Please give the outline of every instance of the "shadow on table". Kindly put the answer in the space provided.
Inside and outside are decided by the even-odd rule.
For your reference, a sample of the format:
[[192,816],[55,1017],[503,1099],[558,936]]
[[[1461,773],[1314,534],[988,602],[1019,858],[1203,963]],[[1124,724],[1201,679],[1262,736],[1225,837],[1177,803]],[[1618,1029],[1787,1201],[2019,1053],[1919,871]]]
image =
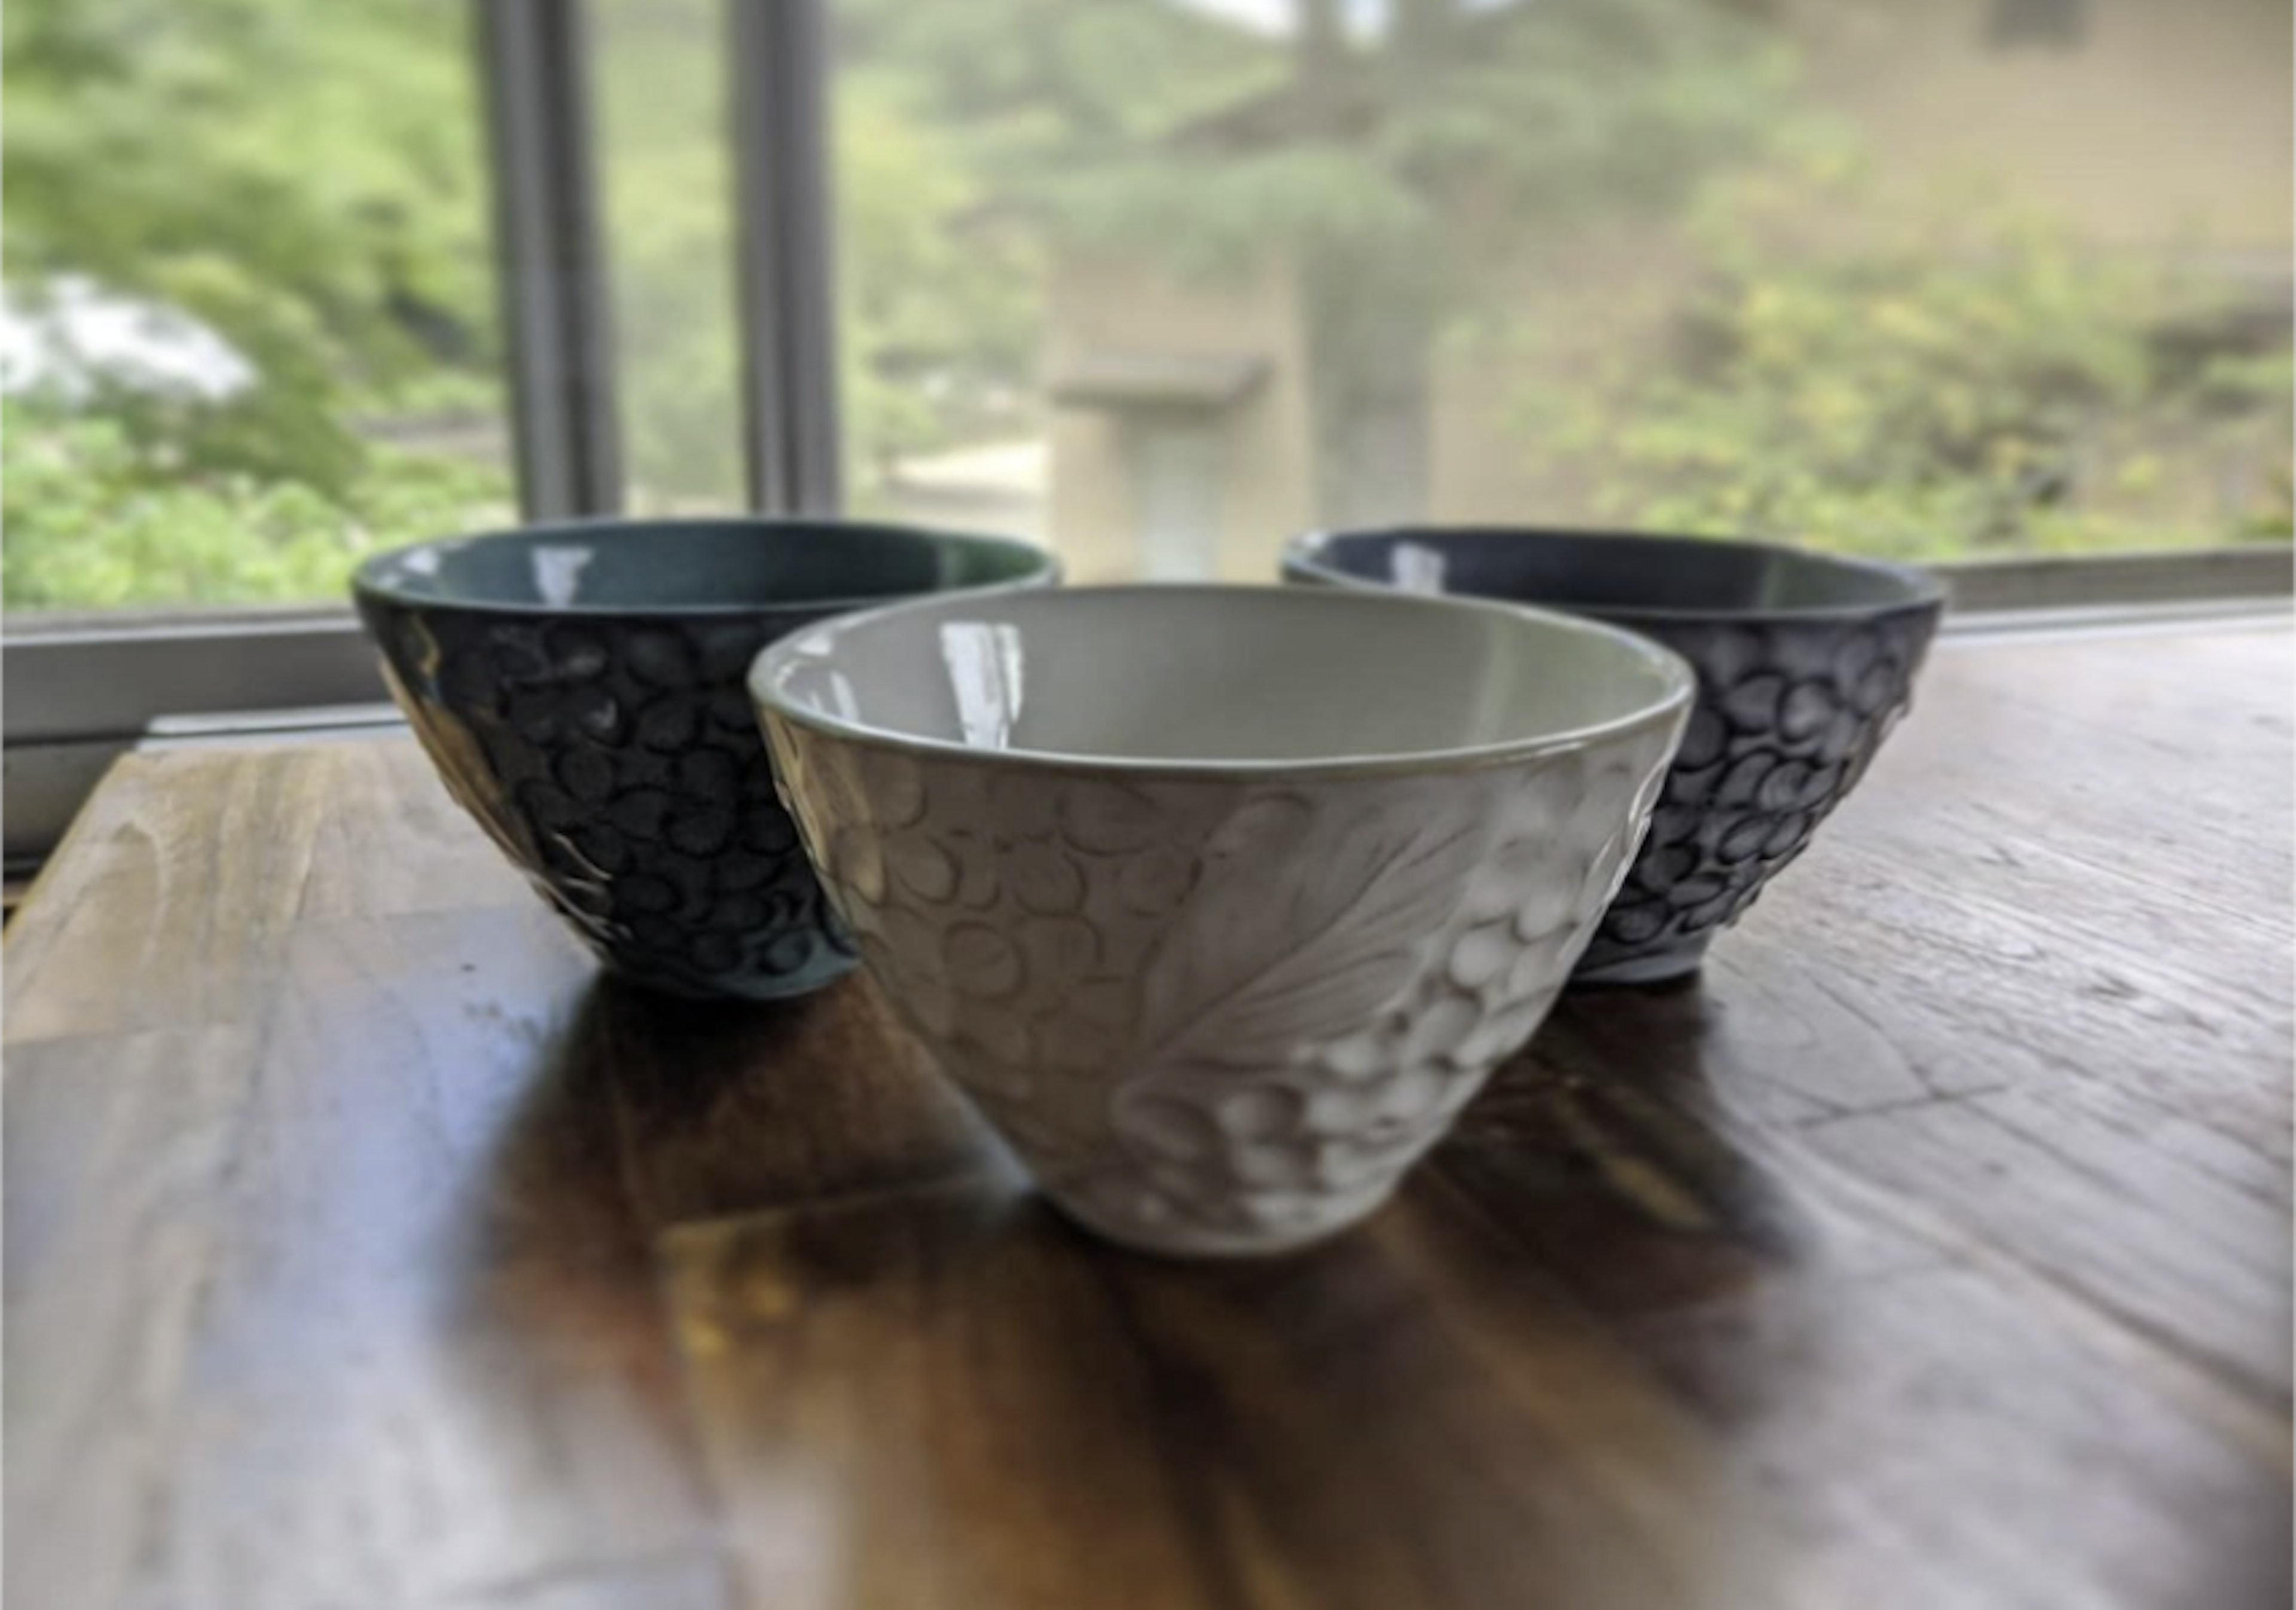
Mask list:
[[[1015,1187],[1012,1164],[969,1107],[933,1074],[866,982],[856,977],[802,1001],[768,1004],[693,1002],[599,982],[504,1130],[494,1165],[493,1234],[540,1253],[534,1267],[562,1271],[562,1290],[603,1297],[607,1328],[626,1300],[647,1309],[657,1242],[670,1230],[855,1197],[955,1189],[982,1234],[1025,1233],[1052,1244],[1100,1249]],[[1599,1312],[1629,1318],[1713,1299],[1808,1264],[1819,1252],[1817,1229],[1802,1205],[1723,1124],[1700,1054],[1709,1006],[1697,990],[1568,998],[1529,1049],[1504,1067],[1402,1194],[1404,1201],[1447,1196]]]
[[[1608,1003],[1595,1026],[1570,1009],[1471,1111],[1456,1138],[1371,1222],[1299,1255],[1227,1263],[1176,1263],[1116,1251],[1072,1228],[1019,1183],[967,1109],[930,1075],[863,984],[787,1007],[695,1007],[599,985],[548,1052],[491,1156],[487,1291],[527,1358],[582,1402],[583,1439],[566,1458],[655,1468],[654,1488],[672,1489],[706,1442],[715,1496],[733,1514],[775,1514],[801,1499],[827,1571],[895,1602],[937,1581],[989,1581],[1023,1555],[1037,1602],[1089,1603],[1116,1545],[1141,1602],[1202,1603],[1249,1558],[1311,1603],[1501,1605],[1547,1595],[1657,1603],[1666,1583],[1644,1569],[1643,1507],[1670,1515],[1677,1568],[1751,1573],[1750,1604],[1769,1580],[1741,1542],[1759,1526],[1712,1441],[1688,1423],[1596,1319],[1741,1289],[1802,1255],[1802,1228],[1758,1165],[1698,1123],[1703,1077],[1677,1045],[1649,1070],[1625,1068],[1589,1033],[1642,1009]],[[1635,1502],[1614,1507],[1577,1473],[1589,1458],[1635,1471]],[[1216,1471],[1226,1523],[1187,1500]]]
[[[607,985],[595,985],[584,996],[556,1038],[542,1045],[531,1080],[496,1131],[490,1150],[474,1176],[475,1235],[480,1254],[471,1261],[477,1297],[553,1352],[597,1361],[633,1362],[642,1381],[664,1366],[648,1236],[630,1201],[619,1135],[608,1026]],[[652,1384],[668,1392],[668,1377]]]
[[[965,1582],[985,1603],[1176,1605],[1234,1602],[1240,1580],[1269,1603],[1490,1608],[1529,1603],[1663,1603],[1685,1575],[1715,1587],[1714,1604],[1780,1603],[1751,1504],[1718,1449],[1555,1279],[1543,1277],[1530,1243],[1430,1173],[1365,1224],[1305,1251],[1267,1260],[1184,1263],[1120,1251],[1092,1238],[1010,1181],[976,1180],[873,1192],[714,1221],[680,1231],[667,1260],[673,1300],[693,1349],[695,1409],[717,1454],[712,1475],[735,1513],[805,1512],[817,1573],[847,1585],[853,1602],[929,1604],[947,1582]],[[1587,1478],[1588,1469],[1631,1473],[1621,1484]]]
[[1431,1159],[1430,1168],[1601,1313],[1627,1320],[1741,1292],[1770,1276],[1801,1271],[1821,1253],[1819,1229],[1801,1200],[1755,1156],[1725,1117],[1703,1055],[1711,1007],[1699,989],[1677,987],[1648,992],[1610,991],[1567,997],[1528,1048],[1497,1071]]
[[530,1084],[498,1129],[484,1171],[480,1233],[494,1292],[541,1328],[586,1330],[603,1340],[655,1324],[657,1244],[676,1226],[787,1206],[799,1201],[946,1180],[995,1165],[1001,1154],[960,1099],[932,1077],[865,985],[852,979],[802,1001],[775,1003],[701,1002],[653,995],[601,977],[538,1058]]

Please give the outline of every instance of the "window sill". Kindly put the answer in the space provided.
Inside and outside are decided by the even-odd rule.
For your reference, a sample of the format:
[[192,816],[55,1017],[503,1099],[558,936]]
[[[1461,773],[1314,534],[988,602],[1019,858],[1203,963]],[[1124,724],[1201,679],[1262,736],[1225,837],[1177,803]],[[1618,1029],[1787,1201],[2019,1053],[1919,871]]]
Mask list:
[[[4,654],[4,854],[11,875],[38,864],[113,758],[146,744],[306,741],[395,723],[371,648],[348,609],[308,608],[196,614],[179,612],[11,618]],[[1944,642],[2170,632],[2210,622],[2285,623],[2296,589],[2296,547],[2261,543],[2210,550],[2100,557],[2057,556],[1939,566],[1952,598]]]

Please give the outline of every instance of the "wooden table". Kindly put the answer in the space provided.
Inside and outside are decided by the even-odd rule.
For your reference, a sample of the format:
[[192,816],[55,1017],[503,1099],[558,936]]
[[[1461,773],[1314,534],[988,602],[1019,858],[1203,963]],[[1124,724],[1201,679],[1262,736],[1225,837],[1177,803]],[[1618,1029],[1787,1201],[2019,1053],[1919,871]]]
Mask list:
[[1024,1193],[962,1104],[929,1078],[861,983],[785,1010],[668,1007],[605,985],[401,740],[131,756],[101,791],[13,926],[6,965],[6,1588],[24,1610],[396,1610],[396,1606],[1410,1610],[1414,1607],[2277,1607],[2290,1595],[2291,636],[2271,627],[1939,650],[1917,711],[1856,797],[1686,992],[1574,998],[1370,1227],[1292,1261],[1194,1267],[1115,1254],[1070,1231]]

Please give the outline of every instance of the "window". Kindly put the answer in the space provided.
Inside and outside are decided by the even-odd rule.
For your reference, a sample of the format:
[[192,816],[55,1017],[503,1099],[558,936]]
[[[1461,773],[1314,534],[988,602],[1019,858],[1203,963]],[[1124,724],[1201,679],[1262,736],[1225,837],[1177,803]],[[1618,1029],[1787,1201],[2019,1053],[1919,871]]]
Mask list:
[[1306,527],[1423,519],[1732,530],[1979,568],[1964,595],[2027,601],[2287,588],[2291,526],[2291,16],[2266,0],[785,0],[435,1],[16,0],[5,11],[4,406],[10,853],[37,850],[101,762],[159,717],[380,698],[340,588],[359,552],[434,532],[590,510],[822,509],[1021,531],[1057,544],[1073,577],[1270,576],[1282,539]]
[[1292,529],[1431,519],[1756,532],[1879,554],[1945,561],[2287,542],[2290,533],[2290,13],[2258,1],[1794,4],[1784,0],[1158,0],[1082,7],[1040,0],[835,0],[841,239],[858,494],[894,511],[978,501],[985,515],[1058,534],[1079,576],[1168,573],[1175,563],[1263,578]]

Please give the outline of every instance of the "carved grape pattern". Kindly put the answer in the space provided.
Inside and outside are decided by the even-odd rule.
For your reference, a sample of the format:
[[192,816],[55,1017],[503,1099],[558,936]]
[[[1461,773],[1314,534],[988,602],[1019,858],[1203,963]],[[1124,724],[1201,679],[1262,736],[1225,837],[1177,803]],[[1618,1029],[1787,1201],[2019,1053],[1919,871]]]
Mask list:
[[1937,606],[1924,604],[1874,617],[1739,625],[1632,622],[1689,659],[1698,674],[1699,697],[1640,854],[1577,971],[1581,981],[1652,979],[1694,969],[1713,934],[1744,913],[1769,879],[1802,852],[1816,827],[1858,781],[1892,727],[1910,707],[1913,685],[1938,623]]
[[1499,1061],[1523,1044],[1546,1015],[1628,866],[1656,793],[1681,717],[1538,760],[1452,775],[1279,783],[1126,778],[902,752],[827,737],[768,715],[783,787],[824,879],[888,998],[1064,1210],[1111,1238],[1155,1249],[1205,1254],[1273,1250],[1327,1234],[1375,1209]]
[[788,814],[781,806],[743,679],[750,662],[787,621],[556,620],[460,610],[425,611],[362,600],[369,628],[382,650],[394,694],[451,791],[611,967],[637,984],[678,994],[765,998],[796,993],[829,982],[854,966],[853,950],[828,911]]

